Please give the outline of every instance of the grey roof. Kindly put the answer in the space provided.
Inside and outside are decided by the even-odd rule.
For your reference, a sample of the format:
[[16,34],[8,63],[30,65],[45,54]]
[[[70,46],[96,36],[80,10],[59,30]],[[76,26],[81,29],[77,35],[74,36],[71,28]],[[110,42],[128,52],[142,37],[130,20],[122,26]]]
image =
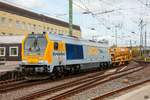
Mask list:
[[21,35],[12,36],[6,35],[8,36],[4,35],[2,36],[0,36],[0,44],[7,43],[11,44],[18,43],[22,43],[22,39],[23,40],[25,36]]

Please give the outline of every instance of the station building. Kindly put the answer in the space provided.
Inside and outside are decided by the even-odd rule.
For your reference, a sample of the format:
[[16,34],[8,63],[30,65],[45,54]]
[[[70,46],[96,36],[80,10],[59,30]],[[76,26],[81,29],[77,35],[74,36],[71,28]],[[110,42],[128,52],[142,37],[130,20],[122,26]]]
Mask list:
[[[0,3],[0,35],[19,35],[17,34],[21,35],[33,32],[38,33],[43,33],[43,31],[46,32],[54,34],[60,34],[69,35],[69,24],[66,22],[55,19],[44,15],[32,12],[15,6],[1,2]],[[76,37],[81,37],[81,31],[79,26],[75,25],[73,25],[73,33],[72,35]]]

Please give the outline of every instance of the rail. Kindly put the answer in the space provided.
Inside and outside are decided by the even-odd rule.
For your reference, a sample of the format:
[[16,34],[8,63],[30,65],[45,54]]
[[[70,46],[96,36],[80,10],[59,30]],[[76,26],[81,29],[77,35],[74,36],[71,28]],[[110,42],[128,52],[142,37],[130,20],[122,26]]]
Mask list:
[[111,91],[107,93],[103,94],[102,95],[97,97],[91,100],[101,100],[105,98],[109,98],[108,97],[120,92],[127,90],[128,90],[137,86],[141,85],[145,83],[150,82],[150,78],[143,80],[139,82],[137,82],[133,84],[119,89]]
[[[83,80],[81,79],[77,81],[77,80],[74,82],[69,82],[65,84],[64,84],[54,87],[40,91],[39,91],[35,93],[24,96],[16,99],[17,100],[32,100],[36,98],[44,96],[49,94],[49,95],[55,92],[62,91],[60,90],[65,90],[69,88],[76,87],[74,88],[62,93],[55,96],[53,96],[47,99],[48,100],[59,100],[63,98],[67,97],[82,91],[93,87],[95,86],[103,83],[120,77],[131,73],[136,72],[144,68],[145,67],[135,67],[133,68],[132,68],[124,70],[117,72],[101,75],[97,75]],[[116,78],[115,76],[116,74]]]

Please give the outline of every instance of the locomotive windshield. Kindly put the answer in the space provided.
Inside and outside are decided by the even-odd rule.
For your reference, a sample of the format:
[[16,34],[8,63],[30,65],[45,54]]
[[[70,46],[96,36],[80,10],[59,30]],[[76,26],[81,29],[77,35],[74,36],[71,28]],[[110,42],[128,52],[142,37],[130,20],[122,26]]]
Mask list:
[[25,50],[25,55],[44,55],[44,53],[46,46],[47,42],[45,36],[41,35],[29,35],[27,39],[25,41],[24,52]]

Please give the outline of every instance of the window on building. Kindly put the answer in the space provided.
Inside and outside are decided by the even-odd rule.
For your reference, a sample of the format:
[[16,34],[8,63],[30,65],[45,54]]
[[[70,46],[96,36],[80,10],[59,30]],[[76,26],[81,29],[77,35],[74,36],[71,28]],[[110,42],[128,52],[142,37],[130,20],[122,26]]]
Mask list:
[[9,56],[18,56],[18,47],[10,47],[9,50]]
[[64,30],[62,30],[62,34],[64,34]]
[[34,31],[36,31],[36,25],[35,24],[33,25]]
[[38,27],[38,32],[42,32],[42,26],[40,24]]
[[30,29],[32,32],[36,31],[34,30],[34,26],[35,25],[31,24]]
[[61,34],[61,30],[58,30],[58,34]]
[[28,23],[28,28],[29,32],[31,28],[31,24],[29,23]]
[[54,31],[52,27],[50,30],[51,33],[54,33]]
[[48,26],[47,29],[48,33],[50,29]]
[[5,56],[5,47],[0,47],[0,56]]
[[16,21],[16,28],[20,29],[21,27],[20,21]]
[[0,26],[5,26],[6,20],[6,18],[5,17],[1,17],[0,22]]
[[6,35],[6,33],[4,32],[2,32],[2,35]]
[[2,17],[0,15],[0,27],[2,24]]
[[43,32],[47,31],[46,30],[46,27],[44,25],[43,27]]
[[40,30],[40,28],[39,30],[40,26],[41,25],[37,25],[37,31],[39,34]]
[[57,29],[55,29],[54,33],[57,34]]
[[26,29],[26,25],[25,22],[22,22],[22,29],[26,30],[24,29]]
[[66,36],[68,33],[68,31],[66,29],[65,32]]
[[9,19],[8,21],[9,27],[12,27],[12,19]]
[[53,31],[53,28],[51,28],[51,31]]

